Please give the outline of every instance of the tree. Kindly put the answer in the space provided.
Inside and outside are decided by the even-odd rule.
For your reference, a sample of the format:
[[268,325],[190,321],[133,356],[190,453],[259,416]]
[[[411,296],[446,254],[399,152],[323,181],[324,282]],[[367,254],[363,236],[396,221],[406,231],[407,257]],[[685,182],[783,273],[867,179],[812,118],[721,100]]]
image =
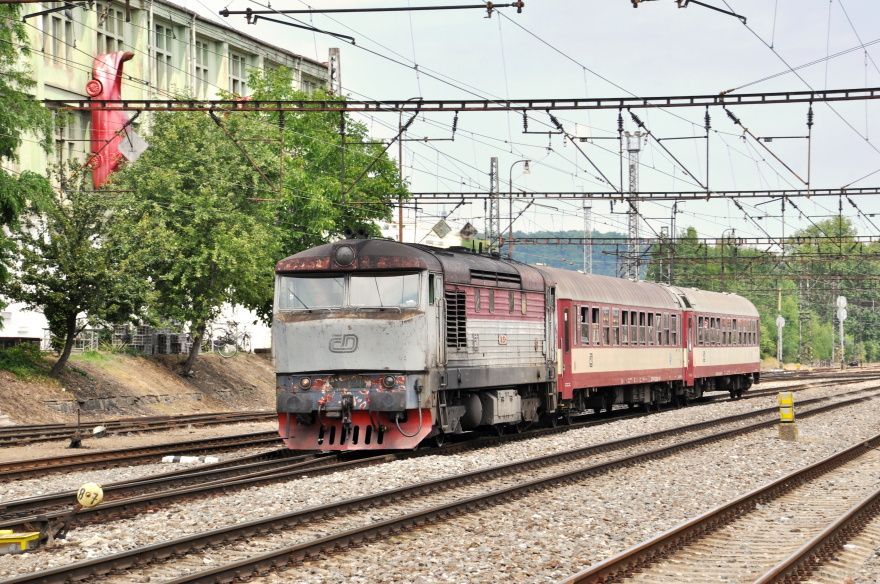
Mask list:
[[[0,163],[17,160],[17,154],[25,133],[31,133],[39,138],[45,150],[49,150],[51,133],[51,117],[48,111],[28,93],[35,85],[29,70],[23,63],[29,53],[27,31],[20,18],[20,6],[5,4],[0,6]],[[49,196],[51,191],[45,178],[31,172],[13,173],[0,168],[0,294],[11,279],[8,267],[13,246],[4,228],[14,228],[18,218],[24,210],[28,200],[39,200]],[[4,305],[0,298],[0,309]]]
[[[208,324],[226,303],[243,305],[270,317],[275,263],[283,257],[346,233],[378,234],[373,220],[390,218],[391,203],[406,192],[397,178],[396,168],[380,146],[368,139],[366,128],[347,119],[344,149],[337,132],[340,121],[339,114],[266,112],[214,114],[176,112],[158,114],[152,118],[146,153],[111,179],[116,189],[133,191],[125,197],[126,230],[137,235],[143,265],[156,293],[153,311],[167,319],[189,324],[194,343],[182,371],[191,372]],[[311,96],[291,89],[291,72],[283,69],[267,73],[254,73],[250,79],[254,100],[339,99],[328,95]]]
[[71,353],[75,338],[86,326],[126,320],[144,304],[149,287],[132,265],[126,240],[114,239],[115,225],[120,216],[107,206],[107,196],[92,193],[88,173],[79,172],[73,180],[64,181],[72,187],[25,215],[14,238],[17,260],[16,267],[17,277],[10,287],[10,296],[32,309],[42,310],[48,322],[50,331],[59,342],[60,356],[49,373],[55,377],[63,370]]

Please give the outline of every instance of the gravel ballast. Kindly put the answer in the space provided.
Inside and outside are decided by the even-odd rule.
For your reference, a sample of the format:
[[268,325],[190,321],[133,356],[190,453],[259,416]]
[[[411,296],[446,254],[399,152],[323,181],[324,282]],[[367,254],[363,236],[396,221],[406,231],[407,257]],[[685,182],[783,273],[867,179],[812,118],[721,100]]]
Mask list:
[[[267,581],[346,579],[356,581],[407,581],[417,573],[423,581],[476,581],[497,579],[553,581],[736,495],[876,432],[879,399],[800,421],[800,441],[780,443],[775,430],[758,432],[583,481],[468,515],[319,562],[312,562],[277,576],[266,576]],[[0,557],[0,577],[43,569],[226,525],[471,470],[775,405],[775,395],[759,399],[721,402],[601,425],[454,455],[423,457],[327,475],[252,488],[211,498],[176,504],[142,516],[72,530],[67,540],[35,553]],[[797,400],[871,386],[872,381],[835,390],[816,389],[799,392]],[[316,535],[300,528],[305,537]]]

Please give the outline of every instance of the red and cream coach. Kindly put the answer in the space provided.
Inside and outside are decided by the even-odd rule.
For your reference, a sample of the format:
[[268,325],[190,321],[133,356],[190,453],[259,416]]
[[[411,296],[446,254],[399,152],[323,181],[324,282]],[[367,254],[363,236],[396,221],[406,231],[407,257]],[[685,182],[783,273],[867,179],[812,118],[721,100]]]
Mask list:
[[290,449],[412,449],[423,440],[487,427],[506,428],[624,404],[656,405],[696,398],[709,390],[725,390],[737,397],[759,378],[758,312],[749,301],[739,296],[591,275],[525,264],[457,249],[444,249],[380,240],[349,240],[318,246],[277,263],[273,335],[280,435]]

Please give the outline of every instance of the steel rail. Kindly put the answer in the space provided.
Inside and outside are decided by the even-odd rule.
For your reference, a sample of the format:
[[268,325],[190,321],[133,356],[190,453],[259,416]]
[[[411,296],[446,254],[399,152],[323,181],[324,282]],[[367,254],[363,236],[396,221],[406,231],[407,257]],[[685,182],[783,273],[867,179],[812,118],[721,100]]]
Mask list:
[[43,103],[50,109],[121,111],[183,111],[246,112],[250,111],[335,112],[361,112],[390,113],[524,111],[631,109],[684,107],[705,107],[739,105],[763,105],[864,100],[880,99],[880,87],[800,91],[689,95],[646,97],[567,98],[522,99],[506,100],[479,100],[475,99],[453,100],[276,100],[269,101],[245,100],[200,100],[194,99],[172,100],[84,100],[44,99]]
[[198,414],[179,416],[160,416],[142,419],[136,418],[104,421],[100,420],[83,422],[78,429],[76,424],[15,425],[15,426],[0,427],[0,446],[5,446],[66,439],[74,436],[77,431],[103,425],[108,436],[123,433],[145,433],[165,430],[188,426],[199,427],[275,419],[278,415],[274,412],[226,412],[218,414]]
[[[347,470],[382,462],[381,456],[346,462],[338,458],[329,464],[322,464],[323,460],[306,463],[298,462],[317,458],[318,453],[283,456],[292,452],[284,449],[197,468],[173,472],[142,479],[135,479],[104,485],[105,501],[102,505],[72,515],[71,506],[76,491],[61,492],[0,503],[0,529],[37,530],[47,535],[76,525],[126,517],[154,507],[157,501],[176,500],[295,478],[299,474],[325,474],[339,470]],[[449,444],[439,449],[422,450],[385,455],[385,461],[438,453],[451,454],[493,445],[505,441],[520,440],[647,415],[643,413],[631,413],[627,410],[618,410],[617,414],[601,419],[548,428],[541,428],[511,436],[482,436],[476,439],[456,444]],[[756,415],[774,412],[776,408],[768,408],[713,420],[712,425],[739,420]],[[671,429],[675,434],[707,427],[706,422]],[[785,387],[788,392],[815,387],[814,382]],[[760,398],[777,391],[771,389],[766,392],[750,393],[740,399]],[[669,434],[664,432],[642,436],[643,441],[656,440]],[[801,401],[800,405],[822,402],[831,397],[822,397]],[[702,401],[709,402],[723,399],[725,395],[707,395]],[[190,483],[195,480],[201,483],[194,487],[188,484],[173,486],[174,483]],[[834,396],[849,395],[865,391],[856,390]],[[877,379],[872,377],[849,382],[854,383]],[[169,486],[170,490],[161,491],[156,487]],[[218,476],[209,482],[203,479]],[[145,492],[153,494],[145,498]]]
[[620,553],[563,580],[564,584],[596,583],[612,581],[629,575],[667,553],[672,552],[705,534],[709,533],[754,509],[757,504],[772,500],[850,461],[880,445],[879,434],[786,475],[681,524],[655,537],[640,543]]
[[0,481],[12,479],[32,478],[36,475],[42,476],[46,471],[69,470],[83,468],[92,469],[111,465],[139,463],[154,459],[158,455],[178,454],[184,452],[207,452],[237,447],[260,446],[271,444],[276,444],[279,440],[277,431],[270,431],[209,438],[172,443],[108,450],[97,452],[22,460],[0,463]]
[[757,579],[753,584],[769,584],[779,582],[797,582],[805,580],[822,564],[833,558],[834,553],[849,539],[864,528],[865,524],[880,514],[880,489],[878,489],[851,508],[801,547]]
[[[636,436],[606,443],[504,464],[319,506],[184,537],[48,570],[24,575],[7,580],[6,584],[67,582],[104,574],[185,553],[191,550],[323,518],[330,517],[425,494],[590,456],[611,448],[643,441],[646,436]],[[227,582],[342,546],[363,542],[382,534],[395,532],[411,526],[492,504],[506,502],[530,492],[580,480],[626,466],[660,458],[685,450],[769,427],[777,423],[772,419],[625,456],[534,480],[440,506],[325,537],[308,543],[284,548],[233,564],[181,578],[173,582]],[[802,412],[799,417],[807,417],[877,398],[875,394],[837,402]],[[692,425],[710,427],[717,424],[717,419]],[[678,428],[650,434],[672,435]],[[857,391],[862,392],[875,391],[878,386]],[[746,412],[741,417],[755,416],[755,412]]]

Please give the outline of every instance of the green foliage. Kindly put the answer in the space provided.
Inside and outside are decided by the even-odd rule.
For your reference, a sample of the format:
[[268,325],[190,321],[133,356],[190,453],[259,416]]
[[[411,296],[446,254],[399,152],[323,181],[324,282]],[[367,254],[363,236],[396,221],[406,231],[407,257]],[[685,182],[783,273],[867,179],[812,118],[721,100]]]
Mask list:
[[[51,115],[31,94],[35,84],[22,58],[29,55],[27,29],[20,19],[20,7],[13,4],[0,5],[0,162],[16,160],[25,133],[36,135],[47,152],[51,144]],[[29,200],[40,199],[50,190],[45,178],[30,172],[14,174],[0,168],[0,296],[4,293],[10,277],[8,265],[11,260],[12,245],[4,228],[13,228]]]
[[[340,145],[338,114],[314,113],[240,112],[212,117],[203,113],[159,113],[152,118],[147,139],[150,146],[143,156],[112,178],[116,188],[134,191],[122,197],[125,220],[123,229],[132,241],[132,250],[156,291],[151,310],[166,320],[189,323],[198,343],[205,324],[216,317],[225,302],[255,309],[266,318],[270,315],[275,262],[280,259],[336,236],[350,234],[378,235],[375,220],[390,218],[391,203],[407,193],[397,178],[397,170],[380,145],[370,143],[366,127],[345,117],[345,148]],[[291,89],[290,71],[283,69],[251,75],[252,100],[341,99],[325,94],[308,95]]]
[[33,344],[27,343],[0,350],[0,370],[5,370],[13,373],[16,377],[26,380],[45,375],[46,371],[43,364],[39,347]]
[[[784,261],[777,252],[743,247],[734,238],[719,239],[715,245],[706,245],[699,241],[695,230],[691,227],[680,234],[674,245],[667,243],[656,245],[650,250],[649,279],[667,282],[670,258],[673,264],[672,284],[740,294],[753,302],[761,314],[761,355],[776,356],[776,317],[780,314],[779,301],[781,296],[781,313],[787,321],[783,331],[783,360],[787,362],[840,359],[834,351],[839,349],[836,324],[832,324],[836,309],[834,302],[838,295],[847,296],[849,316],[846,322],[846,360],[864,358],[872,360],[880,357],[880,290],[869,280],[880,276],[880,245],[867,245],[854,242],[856,232],[850,221],[844,218],[834,218],[813,225],[794,234],[786,243],[786,257]],[[797,237],[823,237],[818,243],[802,243]]]
[[42,311],[48,322],[51,333],[62,342],[63,352],[51,372],[56,376],[65,365],[75,336],[86,326],[109,322],[123,322],[139,309],[146,299],[148,287],[132,264],[128,237],[113,238],[120,215],[107,208],[107,196],[92,193],[89,179],[81,173],[58,197],[27,214],[14,236],[18,277],[10,284],[9,296],[25,304],[28,308]]

